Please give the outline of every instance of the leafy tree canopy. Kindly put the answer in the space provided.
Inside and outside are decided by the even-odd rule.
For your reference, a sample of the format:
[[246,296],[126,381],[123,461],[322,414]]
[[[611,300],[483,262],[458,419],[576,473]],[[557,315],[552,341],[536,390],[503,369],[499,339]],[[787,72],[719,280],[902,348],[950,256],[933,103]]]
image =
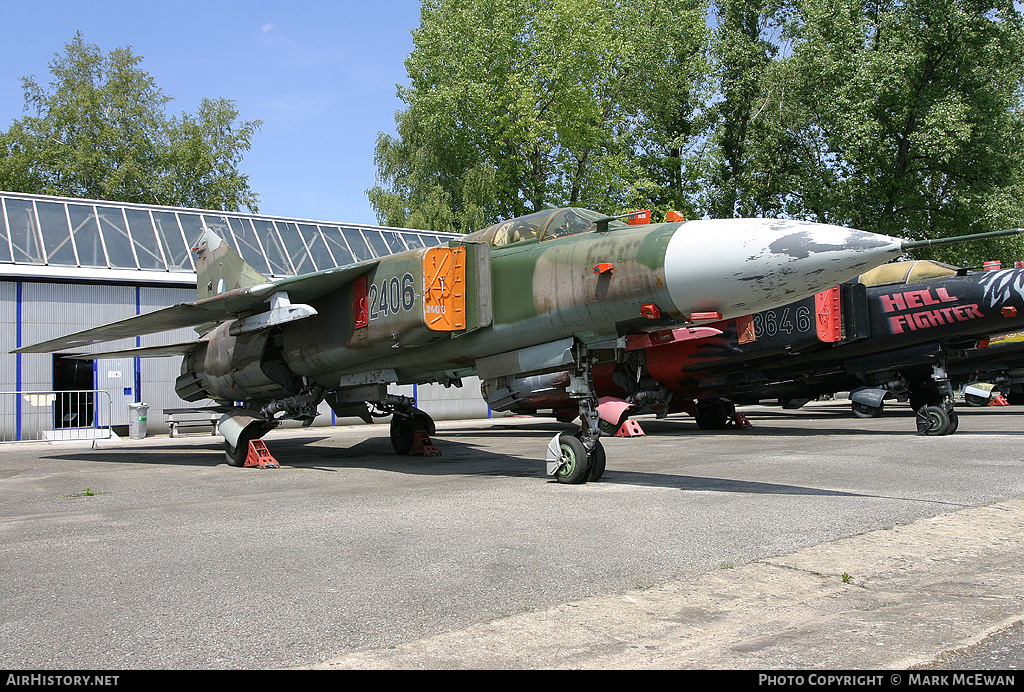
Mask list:
[[[736,0],[721,0],[725,20],[718,44],[719,65],[734,71],[734,79],[721,81],[724,99],[714,133],[720,174],[708,178],[713,215],[782,215],[828,222],[909,238],[942,237],[1024,225],[1024,126],[1024,22],[1011,0],[795,0],[785,3],[762,2],[747,25],[737,20]],[[994,254],[1022,254],[1019,239],[948,247],[933,251],[935,257],[959,264],[977,263]],[[765,28],[778,28],[767,43]]]
[[96,45],[86,44],[80,31],[48,65],[53,79],[45,89],[33,76],[22,79],[27,114],[0,135],[0,189],[12,191],[163,205],[256,211],[258,199],[238,166],[261,122],[257,121],[239,122],[234,102],[224,99],[204,99],[196,113],[167,116],[164,109],[172,99],[163,93],[150,75],[138,67],[143,59],[133,54],[130,47],[117,48],[105,55]]
[[[580,204],[611,213],[637,208],[684,211],[688,217],[775,216],[835,223],[908,238],[938,237],[1024,226],[1024,19],[1012,0],[715,0],[712,8],[696,0],[425,0],[407,67],[410,82],[398,92],[408,107],[396,114],[397,135],[380,135],[375,152],[379,183],[367,193],[382,223],[446,230],[475,230],[486,223],[551,205]],[[1024,259],[1020,239],[939,248],[925,254],[957,264],[976,264],[987,258]]]
[[679,148],[677,140],[687,134],[695,89],[703,74],[706,6],[688,0],[635,0],[627,4],[612,0],[424,0],[414,49],[406,61],[410,84],[398,90],[408,108],[396,115],[397,136],[380,135],[376,150],[379,184],[367,193],[382,223],[445,230],[471,231],[491,221],[540,209],[546,205],[580,204],[614,210],[626,202],[632,191],[643,187],[643,198],[671,197],[684,186],[677,174],[654,165]]

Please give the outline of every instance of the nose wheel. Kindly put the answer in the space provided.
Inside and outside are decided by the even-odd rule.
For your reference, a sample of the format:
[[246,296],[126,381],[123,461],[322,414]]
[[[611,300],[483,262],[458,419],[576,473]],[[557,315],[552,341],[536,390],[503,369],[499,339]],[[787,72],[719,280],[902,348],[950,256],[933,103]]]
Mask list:
[[947,375],[944,361],[933,366],[931,382],[918,387],[916,392],[912,392],[911,401],[915,410],[918,433],[922,435],[935,436],[954,434],[958,426],[958,415],[954,409],[952,388]]
[[917,428],[919,434],[931,436],[949,435],[956,431],[958,424],[958,415],[951,407],[947,408],[942,405],[926,405],[917,410],[916,415]]

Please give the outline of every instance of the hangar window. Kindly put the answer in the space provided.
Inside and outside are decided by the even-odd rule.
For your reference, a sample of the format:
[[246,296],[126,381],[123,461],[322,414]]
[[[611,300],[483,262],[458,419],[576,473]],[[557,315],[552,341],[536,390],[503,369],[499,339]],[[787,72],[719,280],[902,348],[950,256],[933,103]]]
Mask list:
[[124,216],[123,209],[114,207],[110,208],[98,207],[98,215],[101,231],[110,265],[115,268],[137,269],[137,265],[132,249],[132,243]]
[[[195,269],[193,249],[208,229],[218,234],[251,266],[265,276],[287,276],[317,271],[417,248],[443,244],[460,234],[438,234],[409,229],[319,224],[315,221],[115,202],[108,202],[6,192],[0,192],[0,264],[107,269],[128,269],[155,272],[193,273]],[[178,283],[180,277],[169,280]]]
[[317,226],[309,224],[299,224],[299,230],[303,240],[305,249],[312,263],[310,267],[309,271],[316,271],[329,268],[335,266],[321,234]]
[[167,266],[158,245],[153,223],[148,210],[131,208],[125,210],[128,223],[140,269],[163,269]]
[[282,249],[295,275],[312,272],[313,269],[297,226],[294,222],[278,221],[276,225],[282,241]]
[[[166,268],[170,271],[193,271],[190,254],[175,214],[169,212],[153,211],[152,216],[157,237],[166,259]],[[81,247],[79,247],[79,254],[81,257]]]
[[41,201],[36,204],[39,217],[48,264],[74,266],[78,264],[71,238],[67,217],[64,205]]
[[6,208],[14,262],[44,264],[44,259],[33,208],[31,201],[14,199],[7,201]]
[[362,232],[373,252],[371,256],[378,257],[385,256],[391,253],[390,249],[386,243],[380,231],[372,230]]
[[2,200],[0,200],[0,262],[9,263],[12,261],[11,255],[10,238],[6,220],[6,216],[3,212]]
[[[264,275],[268,274],[270,270],[260,240],[259,235],[250,220],[224,216],[223,220],[227,224],[218,228],[211,226],[211,230],[225,238],[242,257],[251,266],[258,272]],[[211,224],[211,217],[205,217],[206,223]],[[227,228],[230,228],[230,235],[225,235]]]
[[333,226],[321,226],[321,231],[327,247],[333,258],[334,266],[343,266],[351,263],[355,261],[351,251],[340,228]]
[[359,229],[355,228],[348,228],[344,230],[345,237],[357,261],[362,261],[376,256],[371,252],[367,243]]
[[107,261],[100,237],[98,218],[93,207],[89,206],[72,204],[67,206],[71,225],[71,231],[78,254],[79,264],[83,266],[107,266]]

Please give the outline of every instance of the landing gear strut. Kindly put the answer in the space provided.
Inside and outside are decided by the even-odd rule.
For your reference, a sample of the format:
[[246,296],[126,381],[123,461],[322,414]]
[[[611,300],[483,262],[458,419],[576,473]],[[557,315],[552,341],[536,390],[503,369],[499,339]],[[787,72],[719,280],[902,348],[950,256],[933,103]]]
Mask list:
[[952,434],[958,428],[958,415],[954,409],[952,388],[943,363],[933,366],[931,381],[915,389],[911,396],[911,404],[915,411],[918,433],[924,435],[935,436]]
[[549,443],[547,456],[548,472],[559,482],[570,484],[579,484],[600,479],[604,472],[606,464],[605,451],[600,442],[600,421],[597,411],[598,401],[591,377],[591,357],[585,346],[576,343],[574,358],[577,369],[570,375],[567,393],[578,402],[582,428],[574,434],[561,433]]

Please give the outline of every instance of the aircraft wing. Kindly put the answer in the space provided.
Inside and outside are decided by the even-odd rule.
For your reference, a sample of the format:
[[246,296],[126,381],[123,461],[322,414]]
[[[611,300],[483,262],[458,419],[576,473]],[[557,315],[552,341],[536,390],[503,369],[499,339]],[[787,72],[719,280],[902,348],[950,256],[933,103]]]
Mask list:
[[239,288],[201,300],[187,302],[88,329],[40,343],[15,349],[11,353],[46,353],[81,348],[91,344],[150,334],[180,328],[220,322],[258,311],[275,293],[286,291],[293,302],[311,300],[346,285],[376,266],[379,261],[375,259],[295,277],[290,277],[253,286]]

